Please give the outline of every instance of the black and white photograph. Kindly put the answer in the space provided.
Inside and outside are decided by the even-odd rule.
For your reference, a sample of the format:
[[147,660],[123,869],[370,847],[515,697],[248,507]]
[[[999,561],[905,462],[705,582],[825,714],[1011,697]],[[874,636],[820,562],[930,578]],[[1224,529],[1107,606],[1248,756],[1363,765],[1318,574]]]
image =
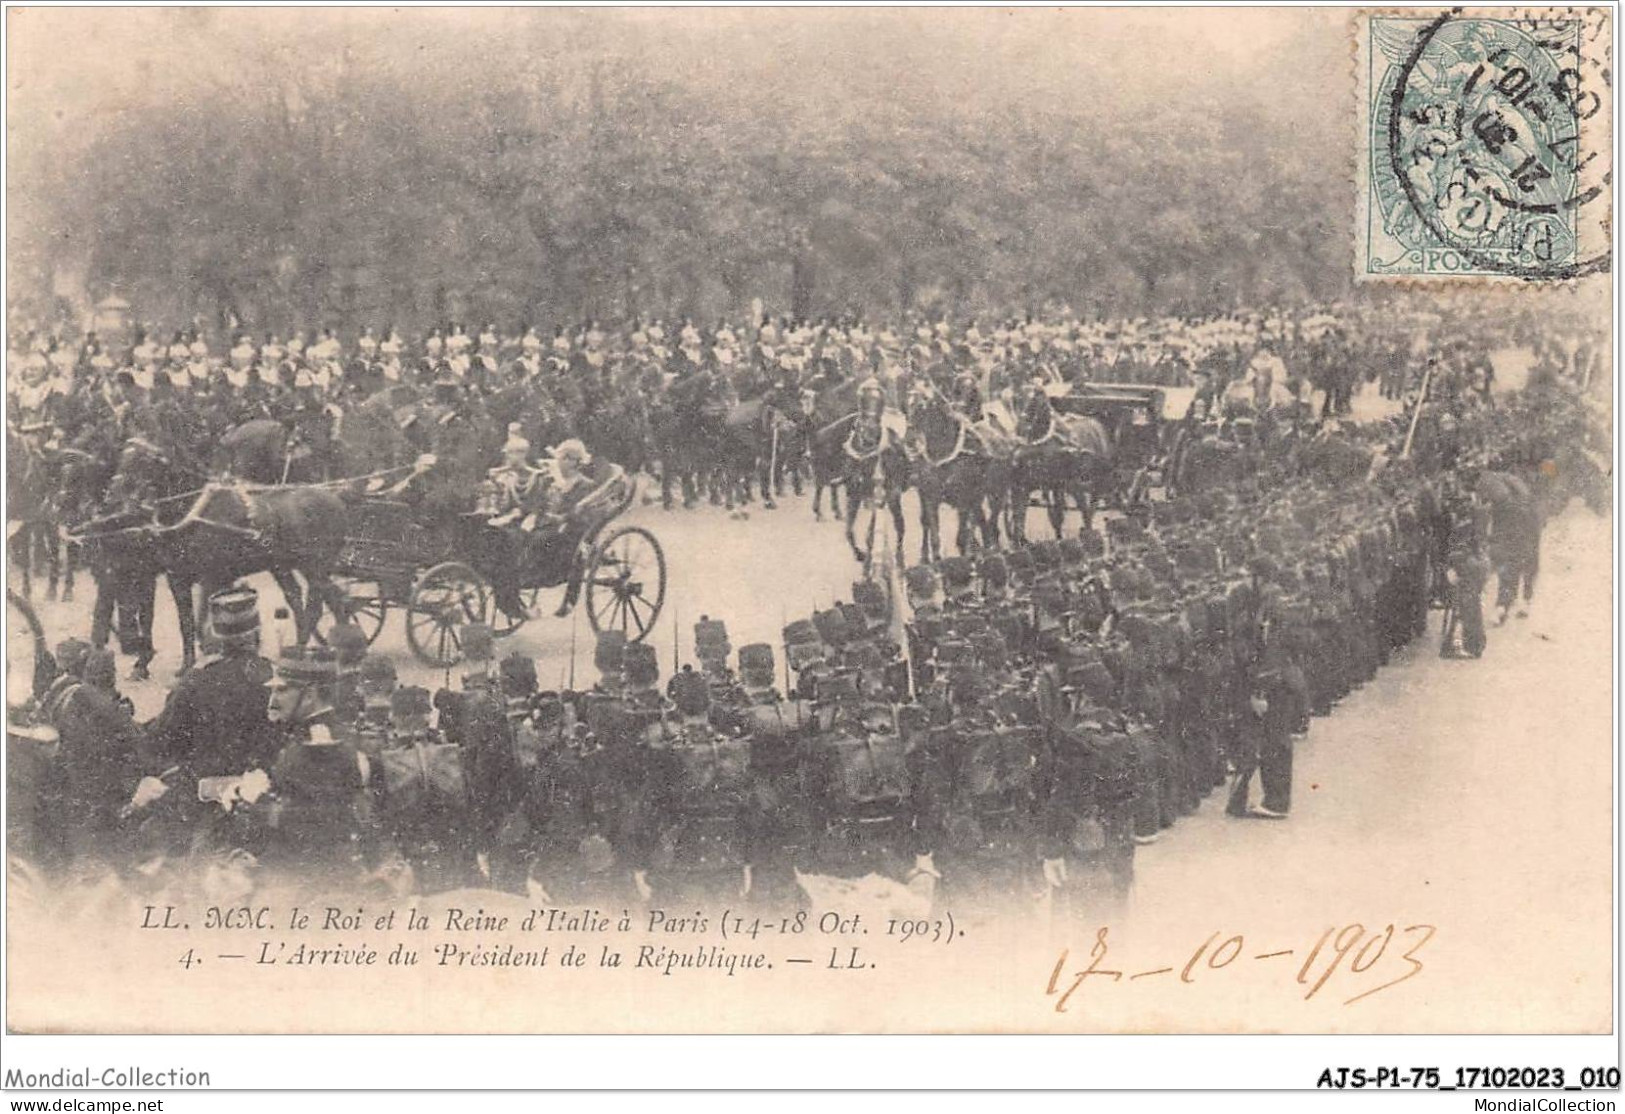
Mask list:
[[[9,1034],[1609,1034],[1615,1031],[1613,12],[1607,8],[6,7],[6,1027]],[[1390,1086],[1618,1088],[1618,1068],[1560,1060]],[[92,1067],[87,1078],[18,1075],[7,1088],[211,1086]]]

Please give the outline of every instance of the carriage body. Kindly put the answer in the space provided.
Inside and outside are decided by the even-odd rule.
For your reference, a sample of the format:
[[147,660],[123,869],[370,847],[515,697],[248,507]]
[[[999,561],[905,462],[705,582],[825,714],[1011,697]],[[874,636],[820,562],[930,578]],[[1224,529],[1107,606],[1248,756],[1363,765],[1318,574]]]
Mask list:
[[1162,387],[1147,384],[1086,382],[1076,384],[1070,392],[1053,400],[1054,408],[1063,413],[1092,417],[1101,422],[1112,438],[1113,487],[1120,503],[1129,504],[1145,497],[1152,482],[1163,470],[1166,392]]
[[[406,613],[408,643],[417,657],[433,666],[449,666],[461,657],[460,627],[473,622],[485,623],[500,637],[512,634],[535,612],[541,591],[562,587],[565,599],[555,614],[563,617],[584,599],[593,630],[619,629],[633,642],[649,635],[663,603],[666,579],[663,551],[652,533],[638,526],[615,525],[636,499],[635,478],[611,463],[563,517],[495,525],[487,508],[472,510],[367,495],[355,501],[352,534],[348,534],[337,569],[351,616],[371,641],[378,637],[390,609]],[[516,586],[522,613],[501,608],[496,584]]]

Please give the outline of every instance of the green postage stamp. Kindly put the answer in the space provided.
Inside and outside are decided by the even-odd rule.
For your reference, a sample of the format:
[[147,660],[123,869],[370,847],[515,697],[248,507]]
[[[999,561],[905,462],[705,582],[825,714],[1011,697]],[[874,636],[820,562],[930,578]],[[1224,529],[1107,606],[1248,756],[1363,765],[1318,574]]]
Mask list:
[[1358,25],[1361,140],[1356,262],[1358,278],[1568,280],[1609,268],[1611,216],[1611,13],[1601,8],[1505,9],[1361,14]]

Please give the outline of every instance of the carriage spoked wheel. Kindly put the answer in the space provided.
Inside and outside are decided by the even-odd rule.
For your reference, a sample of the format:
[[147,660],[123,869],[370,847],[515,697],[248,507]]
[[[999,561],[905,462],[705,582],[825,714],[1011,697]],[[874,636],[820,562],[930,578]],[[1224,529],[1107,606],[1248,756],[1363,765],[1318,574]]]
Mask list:
[[666,568],[662,549],[652,533],[642,527],[620,527],[601,538],[594,549],[587,568],[585,589],[589,622],[595,631],[621,631],[629,642],[641,641],[652,632],[663,605],[666,588]]
[[407,640],[415,655],[428,664],[444,668],[455,664],[462,656],[460,627],[484,621],[492,607],[489,588],[483,578],[470,567],[459,562],[443,562],[430,568],[420,575],[412,589],[407,620]]
[[[379,582],[362,578],[348,577],[334,577],[334,584],[344,596],[348,617],[362,631],[369,645],[373,644],[381,633],[390,607]],[[325,609],[317,625],[318,634],[325,640],[338,621]]]
[[486,607],[486,613],[483,620],[491,629],[494,637],[501,638],[511,635],[523,626],[527,619],[534,616],[539,602],[541,590],[535,587],[520,589],[519,598],[525,613],[517,616],[509,614],[496,605],[496,592],[491,592]]

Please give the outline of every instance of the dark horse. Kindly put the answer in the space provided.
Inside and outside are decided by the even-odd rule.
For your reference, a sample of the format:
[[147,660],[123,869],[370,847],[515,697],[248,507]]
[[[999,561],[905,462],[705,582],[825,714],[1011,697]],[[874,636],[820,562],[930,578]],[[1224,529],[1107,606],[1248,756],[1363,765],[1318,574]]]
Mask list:
[[272,418],[255,418],[233,427],[221,436],[215,451],[214,470],[254,484],[313,483],[332,478],[332,446],[305,444],[279,420]]
[[36,569],[43,568],[48,576],[47,598],[56,599],[61,564],[62,548],[57,536],[57,467],[53,453],[35,440],[36,434],[8,427],[6,462],[8,540],[12,565],[20,574],[25,598],[33,595],[33,577]]
[[753,500],[753,485],[760,487],[765,509],[775,509],[774,481],[780,453],[789,447],[797,431],[796,423],[771,402],[762,397],[739,402],[728,409],[722,421],[723,439],[715,448],[719,482],[723,487],[726,504],[732,510],[736,494],[744,504]]
[[1028,388],[1022,393],[1015,431],[1019,440],[1012,471],[1010,534],[1014,542],[1026,541],[1025,518],[1031,492],[1040,491],[1055,537],[1061,537],[1069,494],[1082,515],[1086,527],[1091,525],[1096,497],[1108,491],[1112,480],[1113,442],[1103,423],[1090,416],[1058,414],[1042,389]]
[[[344,544],[349,512],[341,495],[324,488],[298,486],[274,487],[210,484],[196,491],[181,491],[180,473],[132,447],[124,450],[112,485],[130,509],[89,523],[84,533],[110,565],[140,575],[163,572],[176,606],[182,640],[184,672],[195,664],[200,607],[211,593],[253,573],[269,572],[282,590],[292,612],[301,645],[314,633],[323,602],[342,616],[346,605],[330,578],[333,567]],[[296,573],[304,577],[309,592],[301,589]],[[201,599],[194,599],[194,588],[202,588]]]
[[1004,513],[1011,486],[1012,462],[994,432],[954,411],[944,397],[935,392],[917,391],[909,396],[908,437],[913,478],[920,498],[922,533],[921,562],[941,560],[940,507],[944,501],[955,508],[958,520],[956,544],[961,554],[976,546],[978,528],[982,544],[993,548],[999,544],[999,519]]

